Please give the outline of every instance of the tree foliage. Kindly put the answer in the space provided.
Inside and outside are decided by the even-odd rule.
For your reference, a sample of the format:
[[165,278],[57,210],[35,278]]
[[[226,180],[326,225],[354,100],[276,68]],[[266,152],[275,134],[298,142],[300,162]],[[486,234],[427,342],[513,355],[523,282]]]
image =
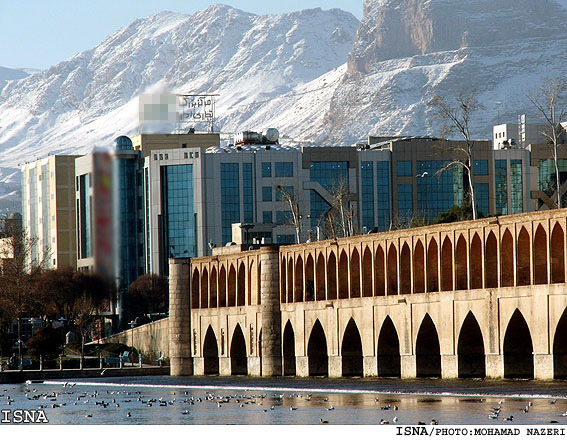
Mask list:
[[44,327],[37,330],[32,338],[28,339],[27,346],[28,350],[31,355],[37,358],[41,355],[45,358],[55,358],[60,353],[60,349],[63,343],[63,337],[61,329],[55,329],[51,327]]
[[164,313],[168,311],[169,291],[167,282],[165,278],[156,274],[146,274],[139,277],[131,284],[129,289],[131,310],[133,314],[140,315],[151,313]]

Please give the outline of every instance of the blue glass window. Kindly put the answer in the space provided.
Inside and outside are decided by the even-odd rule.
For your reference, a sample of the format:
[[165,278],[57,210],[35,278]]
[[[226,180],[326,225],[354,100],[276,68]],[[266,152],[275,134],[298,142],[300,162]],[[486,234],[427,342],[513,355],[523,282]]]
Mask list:
[[272,177],[272,166],[271,162],[262,162],[262,177]]
[[[332,192],[334,188],[340,185],[349,186],[348,171],[348,161],[330,161],[328,162],[312,162],[310,165],[310,180],[318,183],[327,190]],[[310,194],[311,223],[313,227],[317,226],[321,217],[330,207],[328,203],[315,191],[311,189]]]
[[378,227],[379,231],[384,231],[388,230],[391,222],[390,207],[390,163],[387,161],[377,161],[376,185],[377,195]]
[[400,184],[397,186],[398,192],[398,217],[401,219],[405,219],[407,220],[413,216],[413,188],[412,184]]
[[263,223],[273,223],[273,216],[272,211],[263,211]]
[[281,225],[287,225],[291,224],[292,218],[291,213],[292,212],[288,211],[283,210],[285,211],[276,211],[276,224]]
[[[522,166],[522,160],[510,160],[510,183],[511,205],[511,214],[521,213],[523,210],[523,189]],[[559,160],[557,165],[562,166],[561,162],[564,162],[564,166],[567,166],[567,160]],[[555,173],[553,170],[553,174],[555,177]]]
[[373,173],[373,162],[369,161],[361,162],[361,197],[362,219],[362,228],[372,229],[374,226],[374,196]]
[[507,160],[495,160],[495,194],[496,198],[495,201],[496,215],[504,215],[508,214],[508,202],[507,179]]
[[477,212],[478,217],[485,217],[490,214],[489,209],[489,184],[485,183],[474,183],[475,192],[475,196]]
[[239,167],[238,163],[221,163],[221,211],[222,233],[222,238],[223,244],[232,241],[232,224],[240,222],[240,205],[239,182]]
[[487,176],[488,174],[488,161],[486,160],[476,160],[478,161],[473,161],[473,175],[482,176]]
[[408,176],[412,176],[412,162],[410,161],[397,161],[397,176],[401,177]]
[[271,202],[272,200],[272,187],[270,186],[263,186],[262,189],[262,201],[265,202]]
[[244,221],[249,223],[253,222],[253,191],[252,168],[252,163],[243,163],[243,204],[243,209]]
[[279,244],[285,245],[286,244],[294,244],[295,242],[295,235],[291,234],[292,235],[277,235],[276,238],[276,242]]
[[293,163],[291,162],[276,162],[275,165],[275,176],[278,177],[293,177]]

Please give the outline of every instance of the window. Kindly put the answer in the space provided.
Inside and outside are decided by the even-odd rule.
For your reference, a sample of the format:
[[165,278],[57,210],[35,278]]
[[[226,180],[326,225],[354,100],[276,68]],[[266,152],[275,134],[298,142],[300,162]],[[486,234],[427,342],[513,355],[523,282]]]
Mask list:
[[291,162],[276,162],[275,165],[275,176],[278,177],[293,177],[293,163]]
[[372,228],[374,227],[374,197],[373,174],[373,162],[369,161],[365,161],[361,163],[361,191],[362,213],[362,221],[363,227]]
[[263,223],[273,223],[273,215],[272,211],[263,211]]
[[195,152],[195,158],[199,158],[199,152]]
[[294,191],[294,187],[292,186],[282,186],[280,187],[276,187],[276,196],[275,200],[278,201],[285,201],[287,202],[288,201],[284,198],[282,193],[288,194],[293,200]]
[[182,143],[182,148],[187,148],[187,144],[186,143]]
[[157,154],[154,154],[153,157],[154,160],[157,160]]
[[486,160],[476,160],[478,161],[473,161],[473,175],[482,176],[487,176],[488,174],[488,161]]
[[508,202],[507,179],[507,160],[495,160],[495,199],[496,215],[504,215],[508,214]]
[[272,177],[272,166],[271,162],[262,162],[262,177]]
[[409,218],[413,216],[413,189],[411,184],[399,184],[398,187],[398,218]]
[[168,160],[168,154],[165,154],[165,159]]
[[412,176],[412,162],[410,161],[397,161],[397,176],[401,177],[406,176]]
[[281,225],[285,225],[290,224],[291,220],[291,212],[289,211],[276,211],[276,224]]
[[159,154],[159,159],[162,160],[163,160],[163,154]]
[[272,187],[270,186],[266,186],[262,187],[262,201],[265,202],[271,202],[272,200]]
[[188,159],[188,153],[186,152],[184,152],[184,159]]
[[276,243],[281,244],[294,244],[295,242],[295,237],[292,233],[291,235],[277,235],[276,238]]

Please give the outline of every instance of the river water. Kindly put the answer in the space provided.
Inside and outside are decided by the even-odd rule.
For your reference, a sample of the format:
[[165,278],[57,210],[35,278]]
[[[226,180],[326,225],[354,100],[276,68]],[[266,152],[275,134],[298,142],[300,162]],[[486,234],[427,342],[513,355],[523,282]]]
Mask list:
[[[437,420],[441,424],[497,424],[501,425],[567,423],[567,391],[567,382],[506,381],[420,380],[321,379],[225,377],[147,377],[133,377],[59,380],[40,383],[0,386],[0,411],[17,409],[42,410],[50,423],[82,425],[161,424],[279,424],[320,424],[321,420],[330,424],[380,424],[381,420],[394,424],[430,424],[431,420]],[[498,418],[489,419],[492,408],[501,408]],[[504,417],[514,416],[513,421],[504,421]]]

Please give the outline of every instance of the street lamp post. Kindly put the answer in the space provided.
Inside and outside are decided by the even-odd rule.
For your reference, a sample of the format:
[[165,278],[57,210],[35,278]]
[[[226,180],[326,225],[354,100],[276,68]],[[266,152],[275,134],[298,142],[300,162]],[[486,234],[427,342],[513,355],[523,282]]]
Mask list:
[[134,340],[134,335],[133,331],[136,324],[135,320],[131,320],[128,324],[130,325],[131,329],[131,346],[133,350],[134,346],[134,344],[133,346]]

